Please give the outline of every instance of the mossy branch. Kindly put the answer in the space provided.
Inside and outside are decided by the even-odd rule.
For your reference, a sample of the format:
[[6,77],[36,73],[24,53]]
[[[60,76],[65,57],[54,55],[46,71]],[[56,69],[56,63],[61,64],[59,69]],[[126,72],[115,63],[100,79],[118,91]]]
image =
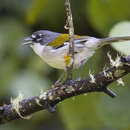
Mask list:
[[15,102],[12,103],[8,105],[1,106],[0,109],[0,124],[13,120],[15,120],[21,118],[26,119],[26,116],[28,116],[38,111],[46,109],[51,110],[49,111],[54,112],[56,104],[68,98],[82,94],[93,92],[103,92],[112,97],[113,97],[117,96],[108,88],[108,85],[126,75],[129,73],[130,73],[130,56],[126,56],[128,57],[120,57],[120,60],[118,59],[119,64],[115,66],[111,66],[107,69],[93,76],[94,80],[94,83],[91,75],[90,78],[89,78],[78,81],[74,80],[69,80],[63,83],[59,84],[44,92],[37,96],[22,100],[22,98],[20,101],[16,100],[17,110],[15,106],[14,108]]

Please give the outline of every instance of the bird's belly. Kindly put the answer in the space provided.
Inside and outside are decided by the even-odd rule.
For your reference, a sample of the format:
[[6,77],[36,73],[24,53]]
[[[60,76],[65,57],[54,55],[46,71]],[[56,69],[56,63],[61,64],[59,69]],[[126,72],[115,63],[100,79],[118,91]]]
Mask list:
[[[44,52],[41,58],[48,64],[53,67],[59,69],[65,69],[66,65],[65,67],[65,61],[64,57],[67,55],[67,51],[65,50],[59,51],[55,50],[57,51],[47,51],[47,54],[44,50]],[[74,60],[74,68],[79,68],[79,67],[81,63],[81,62],[85,60],[86,62],[94,53],[94,51],[87,48],[83,49],[82,51],[77,53],[76,55],[75,53]]]
[[49,59],[47,59],[43,58],[44,61],[51,66],[58,69],[65,69],[64,57],[59,57],[55,56],[57,57],[53,57]]
[[61,52],[54,51],[50,50],[52,51],[47,51],[47,54],[45,50],[41,58],[48,64],[53,67],[59,69],[65,69],[65,66],[64,57],[66,53],[65,51]]

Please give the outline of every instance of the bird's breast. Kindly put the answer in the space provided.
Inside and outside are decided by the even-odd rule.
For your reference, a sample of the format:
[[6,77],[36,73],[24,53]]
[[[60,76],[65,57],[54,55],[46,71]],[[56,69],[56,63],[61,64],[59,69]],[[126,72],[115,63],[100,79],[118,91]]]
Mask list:
[[[50,46],[44,46],[40,47],[42,46],[33,47],[33,49],[37,55],[39,55],[46,63],[55,68],[60,69],[65,69],[66,65],[65,67],[65,61],[64,57],[67,55],[69,48],[69,46],[67,45],[60,48],[56,49],[55,49]],[[86,61],[93,55],[95,51],[88,48],[84,46],[80,46],[76,45],[74,50],[76,51],[75,55],[74,56],[74,68],[79,68],[80,65],[82,61]]]

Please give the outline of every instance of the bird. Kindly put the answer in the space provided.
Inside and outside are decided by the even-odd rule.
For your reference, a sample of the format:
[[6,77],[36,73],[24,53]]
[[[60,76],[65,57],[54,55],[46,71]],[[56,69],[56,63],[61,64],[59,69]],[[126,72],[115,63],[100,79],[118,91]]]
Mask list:
[[[41,57],[42,60],[52,67],[58,69],[66,69],[65,56],[67,56],[67,55],[69,51],[69,43],[70,45],[69,38],[69,34],[53,32],[54,31],[44,30],[40,30],[33,33],[29,36],[24,38],[24,45],[29,45],[34,51],[37,55]],[[74,53],[73,68],[76,69],[80,68],[87,62],[89,58],[93,56],[97,49],[98,49],[104,46],[105,45],[110,44],[114,42],[126,41],[130,40],[130,36],[111,37],[103,38],[97,38],[89,36],[86,36],[74,35],[73,44],[74,42]]]

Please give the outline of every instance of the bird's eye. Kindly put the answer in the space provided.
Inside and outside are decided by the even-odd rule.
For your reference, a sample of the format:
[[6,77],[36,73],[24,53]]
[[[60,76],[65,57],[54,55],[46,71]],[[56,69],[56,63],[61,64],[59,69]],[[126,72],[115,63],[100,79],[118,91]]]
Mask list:
[[33,41],[37,42],[41,42],[43,38],[43,34],[39,33],[33,33],[35,34],[31,34],[33,35],[31,36],[33,40]]
[[32,38],[34,39],[38,39],[42,37],[42,34],[32,34]]
[[42,40],[42,36],[44,35],[40,34],[37,34],[35,39],[38,43],[39,42]]

